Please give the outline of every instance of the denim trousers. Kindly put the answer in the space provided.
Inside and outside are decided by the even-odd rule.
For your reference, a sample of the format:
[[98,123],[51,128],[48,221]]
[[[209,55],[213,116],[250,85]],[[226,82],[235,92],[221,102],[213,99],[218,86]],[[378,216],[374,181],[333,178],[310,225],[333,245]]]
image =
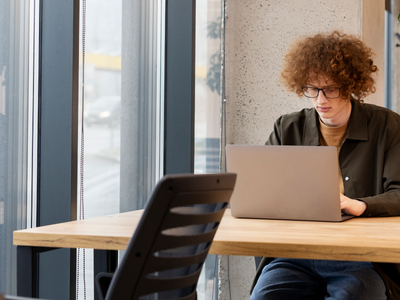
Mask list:
[[265,266],[252,293],[250,300],[293,300],[298,299],[317,300],[327,299],[331,300],[335,299],[340,300],[377,300],[386,299],[386,288],[382,279],[370,262],[331,261],[327,260],[316,260],[296,259],[276,258],[269,264]]

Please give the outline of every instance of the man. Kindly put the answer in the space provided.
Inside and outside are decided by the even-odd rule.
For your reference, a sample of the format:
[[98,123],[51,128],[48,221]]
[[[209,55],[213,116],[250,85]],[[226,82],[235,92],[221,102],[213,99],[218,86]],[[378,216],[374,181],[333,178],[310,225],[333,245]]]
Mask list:
[[[373,74],[378,71],[371,58],[372,52],[358,38],[336,32],[328,34],[319,34],[301,40],[292,45],[285,58],[284,67],[281,73],[283,84],[291,91],[311,99],[313,108],[282,116],[276,122],[274,128],[266,144],[273,145],[310,145],[333,146],[337,147],[340,170],[340,198],[342,210],[348,214],[364,217],[400,216],[400,116],[389,110],[362,102],[366,95],[375,92]],[[259,268],[251,299],[374,299],[400,299],[400,266],[395,264],[381,264],[366,262],[356,262],[275,258],[264,258]]]

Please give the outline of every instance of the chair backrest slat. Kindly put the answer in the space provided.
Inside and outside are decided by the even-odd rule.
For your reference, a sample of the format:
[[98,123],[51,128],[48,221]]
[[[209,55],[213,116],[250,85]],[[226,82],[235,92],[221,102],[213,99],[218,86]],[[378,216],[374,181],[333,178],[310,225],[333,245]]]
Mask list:
[[179,226],[186,226],[200,224],[204,224],[216,222],[220,221],[224,213],[224,209],[216,212],[214,212],[201,215],[197,214],[182,214],[172,213],[167,216],[164,224],[162,230]]
[[147,270],[150,272],[162,271],[171,269],[178,268],[198,263],[202,263],[205,259],[208,253],[209,247],[199,253],[194,255],[183,257],[173,257],[171,256],[166,258],[162,257],[156,257],[150,262]]
[[193,273],[183,276],[172,278],[147,278],[143,279],[143,282],[138,289],[138,293],[145,295],[152,293],[155,293],[165,291],[174,290],[178,289],[182,287],[192,286],[196,284],[201,271],[201,267]]
[[198,245],[200,244],[211,243],[212,239],[217,229],[216,227],[215,229],[209,232],[201,234],[181,236],[165,236],[163,235],[158,238],[154,246],[154,252],[163,250],[168,249],[178,248],[186,246]]

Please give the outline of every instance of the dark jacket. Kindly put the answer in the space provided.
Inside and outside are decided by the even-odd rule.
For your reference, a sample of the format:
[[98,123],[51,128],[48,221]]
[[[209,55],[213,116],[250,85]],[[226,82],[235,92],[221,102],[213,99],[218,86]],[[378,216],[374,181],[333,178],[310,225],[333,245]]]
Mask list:
[[[340,150],[339,157],[339,163],[344,183],[345,196],[363,201],[367,204],[367,208],[362,217],[379,217],[400,216],[400,116],[390,110],[370,104],[361,104],[356,101],[352,101],[352,110],[349,122],[346,138]],[[275,122],[274,129],[266,143],[268,145],[320,145],[318,120],[318,114],[313,108],[282,116]],[[385,282],[388,299],[400,299],[400,264],[378,263],[373,263]],[[272,258],[264,258],[257,271],[256,281],[263,267],[270,262]]]

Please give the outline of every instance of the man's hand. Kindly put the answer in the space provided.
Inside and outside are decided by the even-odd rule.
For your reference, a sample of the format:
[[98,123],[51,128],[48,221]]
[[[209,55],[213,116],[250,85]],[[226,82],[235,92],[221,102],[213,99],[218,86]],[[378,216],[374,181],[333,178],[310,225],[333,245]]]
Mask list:
[[350,215],[359,216],[364,213],[367,207],[366,203],[362,201],[351,199],[340,193],[340,196],[341,208],[343,212]]

